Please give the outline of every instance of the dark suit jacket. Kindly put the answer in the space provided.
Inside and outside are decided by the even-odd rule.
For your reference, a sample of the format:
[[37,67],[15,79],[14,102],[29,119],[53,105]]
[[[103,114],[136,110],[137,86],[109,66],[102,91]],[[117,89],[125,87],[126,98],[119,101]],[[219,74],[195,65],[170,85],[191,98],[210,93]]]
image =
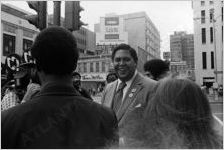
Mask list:
[[103,148],[114,144],[118,144],[118,137],[116,133],[117,127],[117,122],[116,117],[113,111],[87,99],[80,95],[75,89],[72,84],[67,86],[63,83],[57,83],[53,82],[45,85],[38,94],[33,97],[30,101],[14,107],[2,112],[1,117],[1,129],[2,133],[1,138],[1,148]]
[[[117,116],[119,129],[119,131],[121,127],[125,126],[125,121],[126,117],[130,114],[131,111],[135,109],[135,107],[145,107],[147,103],[150,99],[151,98],[154,91],[154,88],[157,82],[149,78],[145,77],[139,73],[138,72],[124,98],[124,103],[120,109]],[[118,82],[117,80],[113,82],[109,84],[108,84],[104,91],[104,93],[102,97],[102,104],[110,108],[112,108],[112,106],[113,100]]]

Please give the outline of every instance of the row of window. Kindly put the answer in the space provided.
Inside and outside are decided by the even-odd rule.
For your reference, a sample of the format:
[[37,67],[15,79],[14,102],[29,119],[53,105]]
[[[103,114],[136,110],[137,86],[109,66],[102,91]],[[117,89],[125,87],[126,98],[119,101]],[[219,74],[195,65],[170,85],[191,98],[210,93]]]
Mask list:
[[88,63],[89,65],[89,69],[87,69],[87,62],[82,62],[84,63],[78,63],[77,70],[78,72],[83,73],[90,73],[88,72],[92,73],[95,72],[97,73],[102,72],[106,72],[106,62],[102,62],[101,69],[100,71],[100,62],[95,62],[95,66],[94,68],[94,63],[92,62]]
[[[211,24],[214,20],[214,8],[213,8],[209,10],[209,20]],[[205,10],[202,10],[201,13],[201,22],[202,24],[206,23],[206,17]]]
[[[205,6],[205,1],[201,1],[201,6]],[[209,1],[209,4],[212,5],[214,4],[214,1]]]
[[[15,50],[16,46],[15,44],[16,40],[16,36],[10,35],[4,33],[3,36],[3,56],[8,56],[8,55],[16,52]],[[27,50],[28,49],[32,46],[33,41],[32,40],[24,39],[23,40],[23,51]]]
[[[207,69],[207,53],[206,52],[202,52],[202,67],[203,69]],[[214,69],[214,52],[211,52],[211,69]]]
[[[202,28],[201,31],[202,40],[202,44],[206,44],[206,28]],[[210,33],[210,43],[213,43],[214,39],[214,32],[213,34],[214,30],[213,32],[213,27],[210,27],[209,31]],[[222,34],[221,33],[222,36],[222,43],[223,41],[223,25],[222,28],[222,32],[221,30]]]

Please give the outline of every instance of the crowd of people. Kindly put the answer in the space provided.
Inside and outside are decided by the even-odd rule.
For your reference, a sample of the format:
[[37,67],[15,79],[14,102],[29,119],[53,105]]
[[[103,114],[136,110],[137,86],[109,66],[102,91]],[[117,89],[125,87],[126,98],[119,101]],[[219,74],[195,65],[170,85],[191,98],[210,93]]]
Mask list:
[[205,94],[198,85],[191,80],[177,77],[173,77],[169,70],[169,64],[161,60],[151,60],[144,64],[145,76],[137,71],[138,56],[135,50],[130,45],[124,44],[117,45],[112,53],[112,62],[115,70],[107,76],[107,83],[102,96],[101,104],[94,102],[89,94],[86,90],[81,88],[80,74],[74,71],[76,68],[79,55],[75,38],[71,32],[61,27],[50,27],[41,31],[36,38],[31,48],[31,52],[32,56],[35,60],[35,67],[40,83],[38,84],[31,81],[27,84],[27,90],[20,104],[5,108],[1,111],[1,129],[2,133],[1,148],[92,148],[145,148],[149,149],[153,148],[189,148],[197,149],[203,148],[214,149],[223,148],[223,138],[222,131],[217,131],[217,126],[221,126],[217,122],[212,114],[208,99]]

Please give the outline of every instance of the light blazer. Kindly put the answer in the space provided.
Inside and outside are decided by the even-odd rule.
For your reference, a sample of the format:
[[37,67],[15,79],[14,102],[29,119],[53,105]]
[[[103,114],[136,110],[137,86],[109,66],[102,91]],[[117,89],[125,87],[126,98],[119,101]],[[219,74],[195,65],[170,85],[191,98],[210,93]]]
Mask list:
[[[130,112],[136,107],[145,107],[145,106],[150,99],[154,90],[154,88],[157,82],[149,78],[145,77],[139,73],[138,72],[132,83],[125,96],[123,100],[124,103],[120,109],[117,116],[119,128],[123,126],[125,122],[125,119]],[[118,82],[118,80],[115,81],[107,85],[104,91],[101,102],[102,102],[102,104],[110,108],[112,108],[112,104],[114,99],[114,97]]]

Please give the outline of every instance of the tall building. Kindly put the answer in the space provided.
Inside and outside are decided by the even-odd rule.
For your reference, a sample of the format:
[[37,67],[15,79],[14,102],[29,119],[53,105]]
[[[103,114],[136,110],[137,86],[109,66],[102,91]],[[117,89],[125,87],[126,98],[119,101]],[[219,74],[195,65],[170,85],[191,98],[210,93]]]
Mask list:
[[[150,19],[145,12],[136,12],[138,13],[124,14],[125,15],[108,14],[104,17],[100,17],[100,22],[99,24],[95,24],[95,28],[94,30],[96,33],[96,44],[97,46],[108,45],[116,45],[122,43],[124,43],[128,44],[136,50],[139,58],[138,67],[137,67],[140,72],[143,72],[143,66],[146,61],[153,58],[160,58],[160,35],[158,30],[151,20]],[[111,51],[107,52],[111,54]]]
[[[80,52],[80,56],[91,54],[94,54],[95,48],[96,50],[96,46],[95,42],[96,44],[95,34],[94,32],[87,29],[85,27],[81,27],[80,30],[74,31],[72,32],[75,37],[77,42],[77,46]],[[53,15],[48,15],[48,24],[49,26],[53,25]],[[65,18],[61,17],[61,26],[64,26],[64,19]]]
[[6,56],[10,54],[15,53],[21,56],[23,54],[24,50],[28,49],[32,44],[36,36],[39,32],[39,30],[34,26],[28,23],[29,22],[22,17],[25,15],[31,14],[30,13],[23,10],[12,5],[6,4],[1,3],[1,35],[2,39],[1,44],[2,42],[1,49],[1,61],[4,65]]
[[194,22],[194,45],[195,53],[194,51],[195,60],[195,64],[196,82],[200,85],[205,85],[209,87],[213,85],[215,82],[222,86],[223,82],[223,0],[193,0],[192,3]]
[[173,62],[186,61],[187,65],[189,69],[194,69],[194,38],[193,34],[188,34],[185,32],[174,32],[174,34],[172,35],[170,35],[170,43],[171,57],[171,61]]
[[182,39],[182,57],[183,61],[186,61],[187,65],[187,66],[190,70],[194,70],[195,69],[194,66],[195,62],[194,57],[194,38],[193,34],[186,34]]
[[195,80],[194,76],[194,38],[193,34],[187,34],[186,32],[180,31],[182,32],[174,32],[174,34],[172,35],[170,35],[170,41],[171,59],[171,72],[173,69],[174,73],[178,73],[178,72],[183,75],[185,73],[187,77],[189,77],[193,80]]

